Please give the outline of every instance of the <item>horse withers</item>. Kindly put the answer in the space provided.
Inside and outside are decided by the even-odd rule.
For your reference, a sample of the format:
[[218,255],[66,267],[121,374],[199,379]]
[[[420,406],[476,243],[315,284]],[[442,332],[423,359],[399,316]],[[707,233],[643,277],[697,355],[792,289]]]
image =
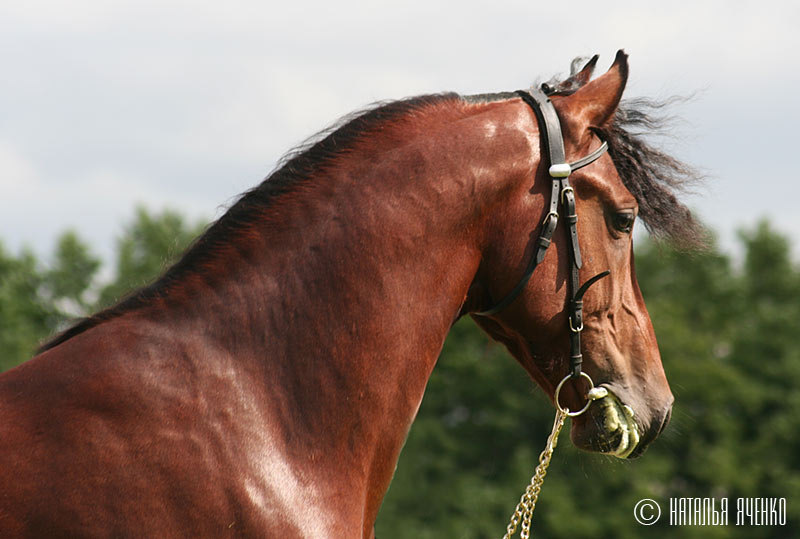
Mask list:
[[[347,119],[288,156],[264,182],[242,196],[162,277],[108,309],[90,316],[47,343],[37,356],[0,377],[0,536],[142,536],[369,537],[403,444],[448,331],[461,315],[482,312],[515,285],[535,251],[551,193],[542,129],[532,109],[515,93],[477,96],[432,95],[383,104]],[[548,92],[561,124],[568,160],[591,153],[604,139],[610,152],[571,175],[579,220],[577,231],[583,257],[581,280],[610,269],[610,275],[587,290],[583,307],[583,371],[610,393],[572,423],[571,438],[581,448],[627,457],[639,455],[666,424],[673,399],[663,372],[655,337],[634,273],[631,232],[637,213],[655,233],[685,235],[693,222],[671,191],[682,168],[629,130],[639,117],[619,107],[628,72],[627,56],[621,52],[608,72],[590,82],[595,60]],[[548,396],[569,371],[568,240],[564,226],[558,226],[549,249],[519,296],[499,313],[475,317],[479,325],[507,348]],[[561,403],[574,410],[583,405],[585,386],[569,382],[560,396]]]

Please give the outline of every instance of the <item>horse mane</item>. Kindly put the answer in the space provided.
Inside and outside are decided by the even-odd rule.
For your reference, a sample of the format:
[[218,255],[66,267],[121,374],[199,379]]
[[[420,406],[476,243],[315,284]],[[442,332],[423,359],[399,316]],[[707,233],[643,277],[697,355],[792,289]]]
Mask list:
[[258,185],[239,196],[238,200],[191,245],[180,259],[152,283],[130,293],[116,304],[78,321],[40,346],[36,353],[42,353],[106,321],[149,304],[153,300],[164,297],[171,287],[189,275],[199,272],[220,250],[225,248],[236,234],[252,227],[264,216],[264,212],[278,199],[322,172],[339,157],[351,151],[358,142],[402,117],[443,102],[456,100],[460,97],[454,93],[442,93],[374,103],[366,108],[346,115],[327,128],[314,135],[284,155],[270,174]]
[[[241,195],[236,202],[189,247],[182,258],[152,283],[131,293],[116,304],[80,320],[39,347],[38,353],[46,351],[103,322],[144,306],[156,299],[164,297],[171,287],[189,275],[198,273],[239,232],[248,230],[264,217],[264,212],[280,197],[322,172],[339,157],[351,151],[358,142],[404,116],[444,102],[458,100],[469,103],[498,101],[517,97],[513,92],[466,96],[450,93],[425,95],[394,101],[378,102],[367,108],[347,115],[284,155],[270,174],[257,186]],[[707,238],[704,230],[676,195],[701,178],[690,166],[651,145],[648,138],[665,130],[670,118],[655,114],[671,104],[672,100],[661,102],[644,99],[622,100],[612,123],[597,130],[598,135],[608,143],[610,155],[623,182],[639,203],[639,215],[649,232],[656,237],[667,238],[682,246],[693,248],[702,246]],[[549,92],[567,95],[578,89],[551,80],[546,85]]]
[[[674,118],[664,112],[675,103],[687,100],[681,97],[674,97],[663,100],[640,98],[622,100],[611,122],[595,131],[609,145],[609,153],[622,182],[635,198],[639,206],[639,216],[650,234],[656,238],[670,240],[675,246],[690,250],[704,247],[708,240],[708,233],[677,196],[702,181],[703,177],[696,169],[655,146],[651,141],[661,135],[669,135],[668,129]],[[569,96],[579,90],[583,83],[575,76],[585,66],[597,58],[576,57],[571,63],[570,76],[566,78],[555,76],[540,86],[547,95]]]
[[694,218],[692,213],[678,198],[679,194],[687,191],[702,180],[702,176],[694,168],[655,146],[651,141],[654,135],[665,135],[672,119],[662,112],[681,97],[659,101],[643,98],[622,101],[611,123],[596,130],[599,136],[608,143],[610,156],[624,185],[636,199],[639,206],[639,216],[650,234],[657,238],[669,240],[677,246],[686,249],[701,249],[708,240],[706,229]]

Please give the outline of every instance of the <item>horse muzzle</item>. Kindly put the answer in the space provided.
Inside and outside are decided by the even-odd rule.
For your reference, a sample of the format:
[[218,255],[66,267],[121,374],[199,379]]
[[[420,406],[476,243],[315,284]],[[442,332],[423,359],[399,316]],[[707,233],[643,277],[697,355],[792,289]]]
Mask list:
[[620,458],[628,458],[638,446],[640,441],[640,429],[637,424],[634,411],[629,405],[623,403],[613,392],[609,391],[607,396],[597,401],[592,405],[597,408],[594,412],[595,420],[599,423],[601,436],[599,442],[601,452]]
[[669,421],[671,413],[671,403],[664,413],[655,414],[649,420],[636,414],[635,408],[623,401],[621,397],[606,385],[600,385],[609,391],[605,397],[595,400],[584,415],[574,420],[571,435],[574,444],[581,449],[610,455],[621,459],[636,458],[643,454],[646,448],[664,429]]

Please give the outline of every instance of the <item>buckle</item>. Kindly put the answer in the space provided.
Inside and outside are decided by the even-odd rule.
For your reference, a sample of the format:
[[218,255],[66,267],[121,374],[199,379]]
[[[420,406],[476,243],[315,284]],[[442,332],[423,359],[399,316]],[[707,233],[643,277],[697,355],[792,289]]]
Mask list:
[[558,213],[554,211],[550,211],[545,217],[542,223],[542,227],[547,227],[549,224],[550,220],[554,220],[557,227],[557,224],[559,216],[559,214]]
[[560,192],[560,200],[562,205],[566,203],[564,199],[567,192],[572,193],[573,199],[574,197],[574,190],[571,186],[567,186],[562,188]]
[[582,320],[578,327],[574,327],[573,320],[572,316],[568,316],[570,330],[574,333],[580,333],[583,329],[584,326]]

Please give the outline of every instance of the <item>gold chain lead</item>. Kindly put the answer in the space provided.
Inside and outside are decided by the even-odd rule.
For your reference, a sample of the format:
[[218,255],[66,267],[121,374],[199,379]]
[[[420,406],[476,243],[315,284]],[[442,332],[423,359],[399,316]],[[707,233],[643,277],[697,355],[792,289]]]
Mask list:
[[547,440],[546,446],[539,456],[539,461],[530,483],[523,494],[510,519],[504,539],[509,539],[516,533],[518,526],[521,526],[520,535],[522,539],[528,539],[530,535],[531,520],[540,491],[557,442],[558,437],[567,416],[567,412],[558,405],[551,433]]

